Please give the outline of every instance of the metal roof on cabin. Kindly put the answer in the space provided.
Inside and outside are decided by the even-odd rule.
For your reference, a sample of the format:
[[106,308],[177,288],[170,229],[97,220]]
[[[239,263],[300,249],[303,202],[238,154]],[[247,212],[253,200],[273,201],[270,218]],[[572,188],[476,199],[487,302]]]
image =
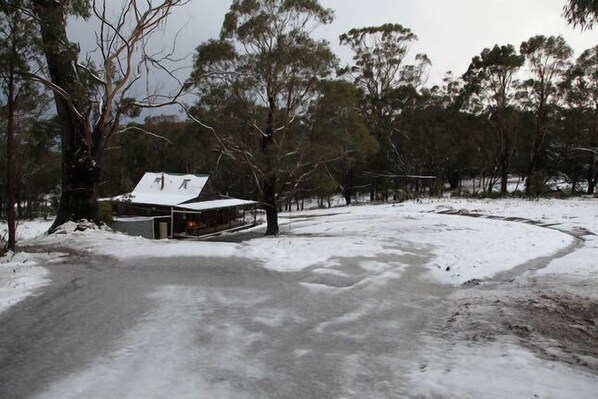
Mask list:
[[[232,198],[206,201],[196,201],[206,186],[209,179],[209,175],[176,174],[170,173],[160,173],[146,172],[135,188],[131,193],[120,195],[106,200],[125,202],[136,204],[164,206],[190,210],[204,210],[239,206],[255,204],[257,202]],[[162,188],[162,176],[164,176],[164,185]]]
[[201,193],[209,179],[208,175],[179,174],[146,172],[135,188],[130,194],[126,194],[123,199],[138,204],[147,204],[169,206],[173,206],[196,199]]
[[227,208],[241,206],[253,205],[258,202],[233,198],[227,198],[229,199],[224,199],[208,201],[196,202],[185,204],[177,205],[176,208],[195,211],[201,211],[205,210]]

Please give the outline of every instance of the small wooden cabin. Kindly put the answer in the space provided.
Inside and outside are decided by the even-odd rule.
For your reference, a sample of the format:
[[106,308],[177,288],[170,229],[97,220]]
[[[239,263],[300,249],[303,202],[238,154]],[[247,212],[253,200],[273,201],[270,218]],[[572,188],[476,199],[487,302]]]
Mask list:
[[113,205],[115,227],[119,230],[135,235],[140,235],[147,238],[196,238],[223,231],[245,227],[256,223],[256,202],[218,195],[210,183],[209,175],[200,175],[147,172],[131,193],[121,195],[110,199]]

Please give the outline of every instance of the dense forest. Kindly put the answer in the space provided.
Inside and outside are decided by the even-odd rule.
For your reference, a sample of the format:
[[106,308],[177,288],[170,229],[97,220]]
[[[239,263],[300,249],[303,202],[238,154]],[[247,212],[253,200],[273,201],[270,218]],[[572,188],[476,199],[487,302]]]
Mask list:
[[[426,77],[433,59],[410,51],[418,33],[397,23],[351,29],[338,39],[353,54],[352,63],[342,64],[327,42],[313,38],[315,28],[333,23],[334,12],[315,1],[234,0],[224,20],[220,36],[196,45],[192,71],[172,93],[150,93],[146,98],[133,98],[131,94],[143,71],[173,69],[165,57],[146,54],[144,45],[175,7],[184,7],[186,1],[124,2],[121,14],[113,18],[105,3],[84,1],[2,0],[0,4],[0,124],[2,132],[0,198],[2,217],[10,217],[9,209],[16,209],[18,218],[36,217],[58,212],[57,223],[84,218],[98,220],[97,198],[130,191],[145,171],[209,173],[220,192],[260,201],[268,215],[268,234],[278,234],[277,212],[294,201],[318,197],[322,203],[340,193],[348,205],[360,194],[375,200],[403,199],[416,195],[440,195],[448,189],[457,194],[471,194],[472,187],[463,188],[462,181],[472,181],[476,192],[507,194],[509,179],[518,178],[524,195],[537,196],[552,191],[554,181],[568,182],[567,193],[594,193],[598,179],[598,45],[576,55],[563,38],[547,32],[520,43],[492,43],[472,56],[468,70],[448,72],[441,85],[428,85]],[[66,15],[98,20],[100,27],[96,59],[83,59],[67,34]],[[580,29],[592,29],[597,13],[595,2],[570,1],[563,15]],[[141,118],[145,109],[168,109],[163,115]]]

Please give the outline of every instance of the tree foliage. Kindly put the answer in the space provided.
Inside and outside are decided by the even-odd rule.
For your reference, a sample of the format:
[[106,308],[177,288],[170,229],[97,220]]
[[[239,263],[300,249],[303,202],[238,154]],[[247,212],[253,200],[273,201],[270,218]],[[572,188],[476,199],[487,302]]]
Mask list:
[[520,53],[526,58],[530,73],[530,78],[521,83],[522,91],[521,98],[523,107],[533,113],[535,121],[535,129],[529,142],[526,190],[529,193],[541,191],[541,187],[534,187],[534,183],[542,179],[535,175],[539,166],[546,166],[547,135],[555,130],[551,124],[556,121],[555,114],[559,110],[558,105],[560,87],[565,78],[566,72],[569,66],[569,61],[573,52],[562,36],[546,37],[542,35],[538,35],[521,44]]
[[6,163],[8,238],[7,244],[8,249],[15,250],[16,240],[16,222],[15,205],[17,193],[16,143],[19,125],[24,125],[30,114],[41,107],[35,102],[39,99],[39,88],[27,76],[31,69],[36,67],[35,62],[39,60],[35,44],[37,33],[36,27],[24,10],[28,3],[23,0],[1,0],[0,5],[0,99],[6,123],[3,127],[6,132]]
[[[156,68],[164,68],[161,56],[147,54],[144,43],[159,29],[174,8],[185,4],[187,0],[162,0],[158,2],[141,2],[127,0],[115,15],[110,11],[106,1],[62,1],[32,0],[32,11],[40,27],[42,47],[46,60],[48,73],[47,77],[36,74],[30,78],[41,82],[53,91],[58,117],[62,124],[63,184],[59,211],[52,229],[69,220],[87,219],[99,222],[98,215],[97,194],[100,177],[103,151],[112,136],[118,132],[123,118],[139,115],[139,107],[158,107],[172,101],[164,101],[166,94],[149,94],[143,99],[133,100],[129,94],[141,77],[141,71]],[[92,17],[99,23],[100,28],[96,35],[98,60],[80,60],[77,47],[70,42],[66,30],[66,23],[69,13]]]
[[587,181],[587,194],[593,194],[598,180],[598,45],[583,52],[577,59],[574,65],[569,69],[567,79],[563,85],[565,101],[568,105],[562,125],[565,140],[559,153],[560,157],[572,171],[577,180],[583,178]]
[[592,29],[593,25],[598,21],[598,1],[594,0],[568,0],[568,2],[563,9],[563,14],[569,23],[575,26],[579,26],[582,30],[587,29]]
[[480,55],[473,58],[468,70],[463,76],[465,81],[464,94],[470,98],[474,95],[478,96],[488,109],[496,125],[497,156],[499,161],[501,180],[501,192],[506,194],[510,162],[515,138],[517,120],[516,115],[512,110],[512,104],[516,86],[516,74],[524,63],[524,57],[517,54],[514,46],[510,45],[499,46],[495,45],[492,49],[488,48],[484,49]]
[[[217,136],[223,153],[230,158],[246,164],[250,169],[266,210],[268,222],[267,235],[278,235],[277,210],[278,202],[285,193],[298,187],[299,183],[312,172],[305,166],[319,163],[305,159],[312,153],[306,149],[300,151],[305,133],[299,123],[302,114],[306,111],[309,99],[315,94],[319,80],[327,76],[337,60],[325,41],[319,41],[310,37],[310,32],[319,25],[331,23],[333,16],[332,11],[323,7],[316,0],[266,0],[262,1],[246,0],[235,0],[226,15],[219,40],[211,40],[199,46],[196,54],[194,71],[190,78],[198,90],[200,105],[204,101],[211,105],[217,105],[217,96],[239,107],[231,109],[231,117],[242,121],[244,128],[234,132],[213,129]],[[252,136],[244,140],[238,136]]]
[[[353,29],[340,36],[340,43],[350,48],[353,53],[353,64],[345,67],[339,71],[341,75],[350,77],[362,93],[362,111],[370,129],[379,143],[379,150],[370,156],[367,168],[372,175],[390,175],[400,173],[408,173],[412,171],[406,156],[408,150],[402,146],[404,132],[401,127],[405,111],[416,106],[430,61],[426,54],[416,54],[411,60],[409,52],[411,45],[417,40],[417,36],[408,28],[398,24],[383,24],[385,25]],[[377,184],[375,180],[371,187],[371,196],[375,198],[377,190],[387,191],[383,184]]]
[[378,142],[371,134],[359,107],[359,93],[356,87],[348,82],[340,81],[323,81],[320,86],[320,95],[310,112],[313,126],[312,141],[317,144],[319,150],[324,154],[324,158],[336,159],[335,161],[327,163],[324,173],[330,178],[326,180],[328,186],[341,192],[347,204],[351,203],[353,196],[356,192],[356,169],[370,156],[376,153],[378,149]]
[[[8,139],[0,145],[6,150],[6,198],[16,197],[17,208],[41,201],[42,191],[51,192],[55,186],[58,151],[62,151],[62,192],[56,225],[68,220],[97,219],[97,196],[128,192],[146,170],[166,170],[184,173],[210,173],[222,192],[261,200],[268,217],[267,234],[278,234],[277,211],[292,200],[317,195],[322,202],[340,192],[348,205],[359,191],[370,193],[372,199],[405,198],[407,190],[440,194],[445,186],[459,191],[464,177],[478,179],[478,187],[491,191],[498,180],[505,193],[510,172],[528,178],[528,192],[542,192],[547,179],[565,175],[576,188],[587,183],[587,193],[593,193],[598,179],[597,150],[598,93],[597,48],[588,49],[573,62],[573,52],[562,37],[537,35],[522,43],[518,53],[513,45],[491,46],[472,59],[467,72],[457,79],[451,73],[436,87],[425,84],[430,58],[410,51],[418,36],[408,28],[396,23],[353,29],[340,36],[340,43],[354,53],[351,63],[341,69],[327,42],[313,38],[314,29],[332,22],[333,12],[315,0],[233,0],[218,37],[198,45],[190,78],[182,85],[168,69],[173,53],[151,54],[147,51],[152,34],[161,29],[174,8],[184,5],[189,0],[126,1],[116,8],[105,0],[0,0],[0,121]],[[67,34],[66,23],[72,15],[91,19],[101,27],[95,33],[96,51],[83,58]],[[566,12],[572,23],[591,29],[596,17],[594,2],[571,1]],[[144,79],[148,80],[157,69],[177,81],[175,91],[139,91]],[[138,121],[143,108],[157,108],[175,104],[184,106],[188,119],[170,115],[154,116]],[[40,119],[44,99],[42,86],[52,93],[56,107],[56,119]],[[195,96],[192,106],[180,104],[180,96],[188,90]],[[59,144],[53,141],[59,131]]]

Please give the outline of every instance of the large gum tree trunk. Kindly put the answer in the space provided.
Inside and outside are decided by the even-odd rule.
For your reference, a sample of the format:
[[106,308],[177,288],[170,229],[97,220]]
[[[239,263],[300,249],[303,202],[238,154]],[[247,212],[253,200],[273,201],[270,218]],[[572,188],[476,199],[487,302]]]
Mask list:
[[265,206],[267,221],[267,225],[266,236],[275,236],[279,234],[278,217],[278,211],[276,201],[276,176],[269,176],[264,179],[263,191],[264,199],[263,201]]
[[62,190],[57,217],[49,232],[67,221],[78,221],[82,219],[98,222],[97,190],[100,174],[98,154],[99,150],[97,140],[92,139],[99,132],[92,132],[88,124],[76,112],[79,104],[78,97],[83,91],[76,72],[77,52],[75,46],[68,41],[65,24],[65,14],[61,2],[46,0],[34,0],[35,12],[40,24],[42,42],[51,82],[65,92],[70,102],[61,94],[54,90],[56,108],[61,128],[62,160]]
[[266,174],[263,180],[263,203],[265,207],[267,222],[266,236],[277,236],[279,233],[278,218],[278,210],[276,200],[276,192],[277,176],[275,170],[275,165],[272,164],[273,160],[268,157],[272,156],[267,154],[268,150],[274,141],[274,114],[276,110],[276,105],[274,97],[269,94],[268,99],[269,104],[267,126],[265,132],[267,133],[262,137],[261,144],[261,151],[265,153],[268,160],[266,166]]

